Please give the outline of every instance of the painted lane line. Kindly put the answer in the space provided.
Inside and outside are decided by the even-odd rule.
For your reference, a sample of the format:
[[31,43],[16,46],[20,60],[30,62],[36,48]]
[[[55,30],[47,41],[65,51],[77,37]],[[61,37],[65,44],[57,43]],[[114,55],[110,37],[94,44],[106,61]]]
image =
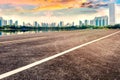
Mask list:
[[88,45],[90,44],[104,39],[114,35],[120,33],[120,31],[118,31],[116,32],[103,37],[97,39],[83,44],[72,48],[62,52],[54,55],[41,60],[35,62],[27,65],[13,70],[2,74],[0,75],[0,79],[2,79],[10,76],[23,71],[38,65],[48,61],[56,58],[63,55],[75,50]]

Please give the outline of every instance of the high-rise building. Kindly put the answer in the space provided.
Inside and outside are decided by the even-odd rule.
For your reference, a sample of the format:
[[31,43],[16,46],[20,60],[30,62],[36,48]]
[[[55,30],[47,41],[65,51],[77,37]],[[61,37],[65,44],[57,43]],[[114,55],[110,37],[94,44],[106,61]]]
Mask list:
[[7,20],[3,20],[3,25],[6,26],[7,24]]
[[95,17],[94,22],[95,24],[93,25],[97,26],[101,26],[101,17]]
[[8,23],[8,25],[11,25],[9,26],[13,25],[13,20],[9,20]]
[[108,24],[108,16],[103,16],[99,17],[95,17],[94,21],[94,25],[97,26],[107,26]]
[[98,17],[95,17],[94,21],[94,25],[97,26],[99,26],[99,22]]
[[89,25],[89,21],[87,20],[85,20],[84,24],[87,25]]
[[115,4],[116,3],[112,2],[110,3],[109,4],[109,24],[111,25],[115,25]]
[[4,18],[0,17],[0,27],[3,26],[3,19]]
[[75,24],[76,23],[72,22],[72,26],[75,26]]
[[44,27],[45,27],[43,22],[42,24],[41,22],[41,26]]
[[50,25],[47,23],[41,23],[41,26],[44,27],[48,27]]
[[79,21],[79,26],[82,26],[82,21]]
[[108,26],[108,16],[103,16],[102,19],[102,26]]
[[90,20],[90,25],[94,25],[94,20]]
[[15,26],[18,26],[18,21],[15,21]]
[[23,22],[23,26],[26,26],[25,22]]
[[52,23],[51,22],[50,27],[56,27],[56,23]]
[[38,27],[40,27],[40,24],[38,22]]
[[64,22],[62,21],[61,20],[59,26],[62,27],[64,26]]
[[38,24],[36,20],[33,25],[33,26],[38,27]]

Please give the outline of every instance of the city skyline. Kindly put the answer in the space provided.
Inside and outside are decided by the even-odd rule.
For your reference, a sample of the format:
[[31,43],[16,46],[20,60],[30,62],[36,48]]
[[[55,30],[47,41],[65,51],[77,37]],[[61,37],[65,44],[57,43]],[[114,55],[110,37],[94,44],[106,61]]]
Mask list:
[[[94,17],[102,16],[106,15],[109,16],[109,10],[108,5],[110,0],[94,0],[96,1],[90,0],[63,0],[65,1],[59,0],[46,0],[48,1],[40,0],[42,1],[36,0],[36,1],[32,3],[32,0],[22,0],[21,2],[16,0],[7,0],[7,2],[5,1],[0,1],[0,15],[4,17],[5,19],[10,20],[8,19],[13,19],[14,21],[18,20],[20,24],[23,24],[23,19],[24,21],[24,22],[31,23],[34,21],[43,22],[51,23],[54,22],[59,23],[60,21],[64,21],[66,23],[72,23],[74,20],[75,24],[79,24],[78,20],[79,21],[80,20],[84,21],[85,19],[89,20],[94,19]],[[116,14],[117,20],[116,18],[116,23],[120,23],[119,21],[120,17],[119,15],[120,13],[119,9],[120,7],[120,2],[118,1],[114,1],[116,4]],[[62,5],[58,7],[56,5],[52,5],[55,3],[58,4]],[[40,1],[42,5],[41,8],[39,7],[40,5]],[[65,6],[64,8],[64,4],[67,4],[66,8]],[[50,9],[46,7],[48,7],[49,4]],[[30,3],[26,3],[29,1],[30,1]],[[22,3],[23,1],[24,3],[24,4]],[[36,2],[38,1],[39,3]]]
[[20,25],[18,20],[14,21],[12,19],[8,20],[6,20],[2,17],[0,17],[0,27],[3,26],[7,26],[7,25],[11,26],[15,25],[16,26],[23,26],[38,27],[61,27],[76,26],[89,26],[87,25],[96,26],[106,26],[110,25],[109,22],[108,16],[101,16],[99,17],[95,17],[95,18],[91,20],[87,20],[87,19],[83,21],[79,20],[78,23],[80,24],[76,25],[75,26],[75,22],[73,20],[72,23],[65,23],[64,21],[60,21],[59,23],[54,22],[50,23],[44,22],[33,21],[32,23],[27,23],[23,21],[23,23],[24,24]]

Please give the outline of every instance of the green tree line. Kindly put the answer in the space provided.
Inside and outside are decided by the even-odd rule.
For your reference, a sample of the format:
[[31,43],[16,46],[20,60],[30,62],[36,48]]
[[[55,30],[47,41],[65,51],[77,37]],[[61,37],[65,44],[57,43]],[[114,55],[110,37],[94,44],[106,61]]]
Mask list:
[[120,24],[116,24],[116,25],[102,26],[104,27],[98,26],[100,27],[96,26],[92,26],[90,25],[84,26],[86,25],[80,26],[74,26],[60,27],[40,27],[26,26],[17,26],[13,25],[11,26],[9,25],[0,27],[0,30],[5,31],[11,31],[9,30],[16,31],[33,31],[38,30],[43,31],[41,30],[45,31],[49,30],[54,31],[69,30],[73,30],[86,29],[106,29],[104,28],[111,29],[120,29]]

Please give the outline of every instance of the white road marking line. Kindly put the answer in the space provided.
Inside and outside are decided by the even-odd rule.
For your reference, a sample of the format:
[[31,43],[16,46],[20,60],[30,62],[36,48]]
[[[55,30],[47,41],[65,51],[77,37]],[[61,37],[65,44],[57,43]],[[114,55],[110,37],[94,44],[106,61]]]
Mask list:
[[107,38],[116,34],[120,33],[120,31],[118,31],[116,32],[103,37],[97,39],[83,44],[72,48],[62,52],[54,55],[41,60],[35,62],[27,65],[13,70],[2,74],[0,75],[0,79],[2,79],[10,76],[23,71],[30,68],[38,65],[48,61],[56,58],[63,55],[75,50],[90,44],[101,40]]

